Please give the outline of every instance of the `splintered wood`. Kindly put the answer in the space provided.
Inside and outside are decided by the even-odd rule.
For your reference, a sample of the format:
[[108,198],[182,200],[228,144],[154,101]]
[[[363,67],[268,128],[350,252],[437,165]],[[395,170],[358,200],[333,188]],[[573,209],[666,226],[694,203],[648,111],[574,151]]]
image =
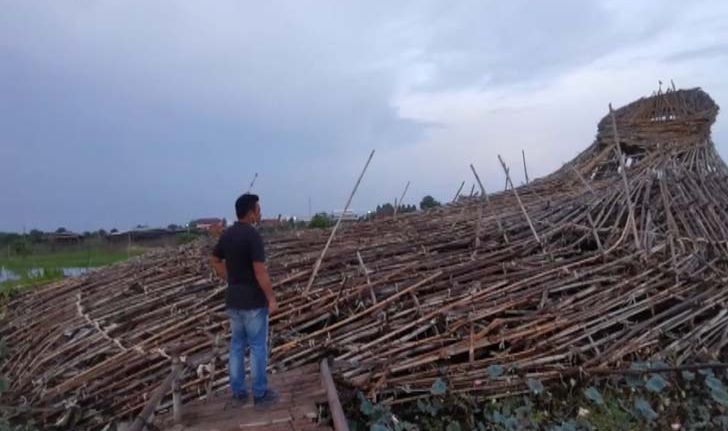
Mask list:
[[[271,369],[286,370],[333,357],[339,381],[386,402],[401,402],[427,393],[436,377],[443,376],[454,390],[496,395],[524,389],[523,379],[488,378],[487,367],[494,364],[515,367],[520,375],[540,378],[545,384],[577,369],[620,367],[635,359],[666,358],[675,365],[722,358],[728,345],[727,277],[728,273],[728,168],[717,154],[709,133],[719,108],[705,92],[697,89],[661,92],[622,107],[600,121],[595,142],[558,171],[513,190],[482,196],[462,197],[446,207],[363,222],[340,229],[321,264],[315,281],[304,295],[312,270],[329,236],[327,231],[309,230],[272,235],[267,240],[269,263],[281,309],[272,319]],[[207,262],[210,244],[197,243],[174,250],[160,251],[91,274],[28,290],[9,304],[0,329],[9,351],[0,371],[10,381],[2,402],[42,422],[91,427],[132,417],[169,373],[171,345],[186,357],[211,351],[214,335],[228,336],[223,284],[212,277]],[[211,371],[216,390],[228,383],[224,353],[216,366],[201,366],[184,377],[182,389],[185,400],[204,395]]]

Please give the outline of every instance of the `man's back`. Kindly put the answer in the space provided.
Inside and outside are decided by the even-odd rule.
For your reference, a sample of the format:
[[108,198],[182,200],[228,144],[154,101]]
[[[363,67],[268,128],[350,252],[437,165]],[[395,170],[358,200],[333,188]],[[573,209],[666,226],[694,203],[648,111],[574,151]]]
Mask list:
[[236,309],[255,309],[267,306],[267,301],[254,274],[253,262],[265,262],[265,256],[262,238],[255,228],[248,223],[236,222],[224,231],[213,251],[213,255],[225,261],[228,283],[228,288],[226,294],[226,307]]

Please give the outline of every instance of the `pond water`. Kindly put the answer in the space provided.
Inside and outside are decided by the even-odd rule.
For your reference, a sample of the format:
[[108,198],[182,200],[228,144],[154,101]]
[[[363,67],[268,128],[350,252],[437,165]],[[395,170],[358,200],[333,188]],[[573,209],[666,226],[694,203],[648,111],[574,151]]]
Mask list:
[[[81,275],[89,271],[89,268],[79,267],[64,267],[60,268],[53,268],[50,270],[58,270],[62,271],[65,277]],[[0,266],[0,282],[11,280],[17,280],[21,278],[23,274],[17,273],[3,266]],[[45,269],[43,268],[31,268],[24,274],[31,278],[39,277],[43,276]]]

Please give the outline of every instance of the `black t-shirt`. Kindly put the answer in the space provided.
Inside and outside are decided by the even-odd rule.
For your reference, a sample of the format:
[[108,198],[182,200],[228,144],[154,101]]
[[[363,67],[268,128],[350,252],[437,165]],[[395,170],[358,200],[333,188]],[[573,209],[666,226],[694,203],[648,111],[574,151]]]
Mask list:
[[247,310],[267,307],[267,301],[254,274],[253,262],[265,262],[265,255],[263,241],[260,235],[251,224],[236,222],[224,231],[213,250],[213,255],[225,261],[228,281],[228,287],[226,291],[226,307]]

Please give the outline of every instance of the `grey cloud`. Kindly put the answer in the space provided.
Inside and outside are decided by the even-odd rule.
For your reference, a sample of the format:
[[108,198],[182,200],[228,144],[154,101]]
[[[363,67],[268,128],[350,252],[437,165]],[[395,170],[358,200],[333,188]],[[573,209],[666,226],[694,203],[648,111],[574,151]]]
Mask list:
[[[372,147],[382,150],[417,147],[433,132],[445,132],[449,126],[402,118],[394,104],[399,91],[432,92],[483,87],[497,88],[515,83],[533,88],[546,87],[552,77],[670,29],[681,2],[660,2],[660,7],[568,0],[553,2],[496,2],[376,1],[349,3],[335,1],[211,2],[54,2],[0,0],[0,158],[0,229],[18,229],[23,225],[51,228],[64,223],[69,228],[122,227],[140,223],[161,224],[229,210],[229,202],[256,171],[261,173],[260,188],[270,213],[305,214],[305,195],[314,194],[317,209],[331,209],[339,206],[338,197],[347,193],[349,178]],[[405,159],[390,164],[428,178],[428,185],[438,182],[428,174],[433,166],[410,166]],[[378,186],[393,178],[402,183],[403,174],[376,170]],[[375,202],[385,191],[362,191],[361,202]]]
[[684,50],[664,57],[665,62],[682,62],[697,59],[720,57],[728,56],[728,43],[723,43],[700,48]]
[[416,28],[432,28],[432,34],[427,37],[426,46],[420,57],[420,61],[436,64],[438,71],[433,80],[419,87],[425,92],[467,86],[486,87],[537,79],[541,82],[571,68],[585,64],[635,42],[653,37],[669,26],[673,19],[670,13],[676,6],[675,2],[664,2],[662,8],[652,11],[639,26],[622,26],[614,8],[608,8],[601,2],[570,0],[561,0],[553,2],[533,2],[522,0],[518,1],[487,3],[474,1],[460,2],[433,10],[411,25]]

